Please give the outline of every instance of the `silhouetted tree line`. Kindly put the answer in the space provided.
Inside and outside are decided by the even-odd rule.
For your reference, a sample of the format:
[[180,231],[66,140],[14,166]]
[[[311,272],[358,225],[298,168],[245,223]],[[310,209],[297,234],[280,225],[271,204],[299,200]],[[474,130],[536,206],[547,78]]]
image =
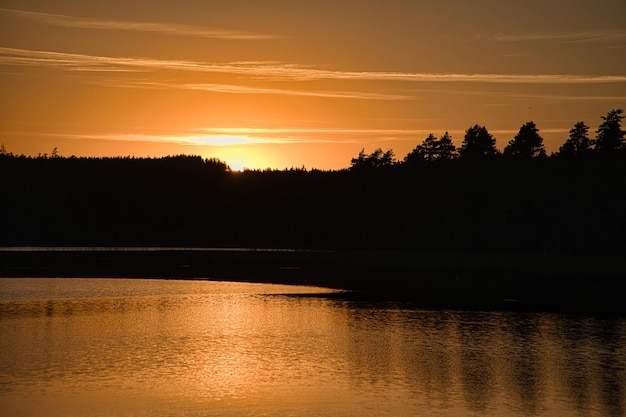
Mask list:
[[[380,147],[368,156],[362,148],[357,158],[351,159],[351,168],[358,170],[369,168],[384,167],[398,164],[413,165],[425,162],[443,161],[456,159],[475,160],[483,160],[500,156],[511,159],[520,158],[546,158],[546,152],[538,129],[534,122],[529,121],[520,128],[519,132],[505,147],[501,153],[496,147],[496,140],[488,131],[485,126],[474,125],[466,130],[463,141],[459,150],[455,146],[448,132],[439,138],[431,133],[405,157],[403,161],[395,161],[393,150],[384,152]],[[577,122],[571,130],[569,136],[558,152],[551,156],[568,158],[587,156],[593,153],[608,154],[626,151],[626,143],[624,139],[626,132],[621,129],[622,109],[612,109],[606,116],[602,116],[603,122],[599,125],[595,139],[589,138],[589,127],[583,121]]]
[[348,169],[329,171],[299,169],[233,172],[221,160],[182,155],[162,158],[91,158],[61,157],[58,151],[38,157],[15,156],[0,146],[0,173],[2,188],[0,245],[129,246],[164,246],[418,249],[422,250],[621,254],[626,246],[626,154],[621,109],[607,113],[593,140],[588,137],[589,127],[579,121],[557,154],[547,157],[535,123],[528,122],[500,153],[495,147],[495,140],[483,125],[469,127],[459,150],[455,148],[449,135],[429,136],[400,162],[394,160],[393,151],[360,152]]

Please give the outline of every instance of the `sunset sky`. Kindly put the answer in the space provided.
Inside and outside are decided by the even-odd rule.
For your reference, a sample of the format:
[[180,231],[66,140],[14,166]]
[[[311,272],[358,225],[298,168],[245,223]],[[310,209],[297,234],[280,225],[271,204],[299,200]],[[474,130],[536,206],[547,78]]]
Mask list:
[[499,0],[306,0],[267,1],[253,0],[109,0],[100,2],[80,0],[1,0],[0,9],[0,140],[11,153],[33,155],[48,153],[56,146],[62,156],[161,156],[185,153],[220,158],[235,168],[300,167],[326,169],[346,168],[359,150],[392,149],[400,160],[431,132],[440,137],[447,130],[458,147],[466,129],[475,124],[486,125],[501,150],[527,120],[536,122],[548,153],[558,150],[576,121],[584,120],[594,132],[608,110],[626,107],[626,0],[529,0],[514,2]]

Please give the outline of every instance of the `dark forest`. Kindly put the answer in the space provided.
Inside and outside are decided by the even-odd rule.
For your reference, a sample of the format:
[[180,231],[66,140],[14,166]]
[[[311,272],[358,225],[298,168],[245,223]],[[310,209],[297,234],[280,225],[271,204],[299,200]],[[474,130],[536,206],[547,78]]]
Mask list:
[[50,156],[29,157],[13,155],[3,148],[0,157],[0,175],[3,181],[0,215],[3,224],[0,242],[2,246],[153,246],[248,247],[328,249],[400,249],[444,251],[594,254],[619,255],[626,250],[626,155],[621,110],[613,110],[604,117],[596,138],[590,140],[586,124],[578,122],[558,153],[546,157],[538,127],[529,121],[501,152],[495,149],[495,141],[484,126],[469,127],[460,149],[455,148],[447,134],[439,139],[431,135],[400,161],[395,160],[392,151],[360,152],[345,170],[331,171],[296,169],[234,172],[220,160],[185,155],[160,158],[94,158],[60,157],[55,149]]

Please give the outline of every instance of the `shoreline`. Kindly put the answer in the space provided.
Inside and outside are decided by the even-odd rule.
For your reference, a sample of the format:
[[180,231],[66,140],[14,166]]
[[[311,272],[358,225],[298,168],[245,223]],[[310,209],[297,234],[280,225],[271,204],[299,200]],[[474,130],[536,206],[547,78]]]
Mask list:
[[431,308],[509,310],[626,315],[623,295],[626,288],[626,263],[618,257],[530,254],[463,253],[403,251],[346,251],[251,248],[142,248],[4,247],[0,249],[0,277],[71,277],[104,278],[108,277],[212,280],[303,285],[348,290],[339,297],[358,300],[413,302]]

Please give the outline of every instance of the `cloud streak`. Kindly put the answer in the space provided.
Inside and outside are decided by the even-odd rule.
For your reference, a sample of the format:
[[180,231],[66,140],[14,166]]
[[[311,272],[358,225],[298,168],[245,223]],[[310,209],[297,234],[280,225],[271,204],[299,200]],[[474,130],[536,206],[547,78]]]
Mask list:
[[64,134],[60,133],[44,134],[46,136],[70,139],[89,140],[117,141],[138,142],[165,143],[183,145],[210,146],[217,146],[221,147],[226,146],[264,144],[284,144],[307,143],[335,143],[335,140],[315,139],[287,137],[254,137],[250,135],[242,134],[237,134],[233,132],[232,134],[220,133],[222,134],[185,134],[163,135],[155,135],[120,133],[94,134]]
[[605,42],[622,42],[626,41],[626,31],[622,30],[612,30],[610,31],[592,31],[580,32],[560,33],[504,34],[500,33],[491,35],[481,36],[478,38],[492,41],[509,42],[540,41],[556,41],[576,43]]
[[426,132],[426,130],[420,129],[362,129],[340,128],[251,128],[229,127],[213,127],[211,128],[199,128],[197,130],[212,134],[225,134],[248,135],[267,135],[296,134],[312,133],[319,134],[339,134],[392,135],[407,135],[420,134]]
[[[95,140],[115,142],[129,142],[162,143],[186,146],[204,146],[217,147],[240,146],[286,145],[311,144],[340,144],[400,142],[407,142],[418,144],[431,133],[443,132],[443,129],[390,129],[336,128],[263,128],[227,127],[209,127],[193,129],[185,132],[158,135],[150,134],[120,133],[86,134],[43,133],[23,132],[10,132],[14,136],[45,136],[55,138],[81,140]],[[507,138],[517,134],[519,130],[509,129],[491,129],[491,133],[500,138]],[[466,129],[445,129],[453,138],[453,142],[460,143]],[[540,134],[557,134],[564,135],[569,132],[569,128],[546,128],[540,130]]]
[[477,96],[521,100],[531,100],[536,101],[536,99],[562,101],[605,101],[620,102],[626,100],[626,96],[622,95],[582,95],[554,94],[543,91],[537,91],[532,94],[528,93],[518,93],[512,92],[494,91],[471,89],[456,89],[452,90],[448,89],[439,88],[435,89],[407,89],[403,91],[408,93],[433,94],[444,95],[444,94],[457,96],[461,95],[470,96]]
[[357,99],[370,100],[407,100],[412,98],[408,96],[387,94],[360,92],[336,91],[317,91],[295,90],[265,88],[235,85],[225,84],[177,84],[155,83],[147,83],[148,86],[183,89],[185,90],[202,91],[231,94],[257,94],[280,95],[329,98]]
[[229,127],[210,127],[208,128],[199,128],[183,133],[158,135],[125,133],[84,134],[42,133],[15,132],[11,134],[44,136],[67,139],[90,140],[163,143],[193,146],[215,146],[219,147],[232,146],[278,144],[303,144],[356,143],[367,137],[371,140],[386,141],[391,140],[412,141],[431,132],[423,129],[375,129],[329,128],[325,129],[315,128],[311,129],[303,128],[251,128]]
[[353,71],[325,70],[278,63],[212,63],[177,60],[162,60],[146,58],[126,58],[75,54],[47,51],[40,51],[0,47],[0,65],[51,67],[72,71],[174,71],[208,73],[217,73],[280,81],[346,80],[361,81],[428,82],[455,83],[498,83],[521,84],[580,84],[621,83],[626,82],[626,75],[588,75],[566,74],[478,74],[446,73],[392,72]]
[[210,30],[201,27],[176,24],[144,22],[119,21],[77,17],[58,14],[53,14],[19,10],[4,8],[0,8],[0,13],[7,15],[15,16],[35,21],[40,23],[62,27],[86,29],[107,30],[119,30],[155,33],[167,35],[233,40],[262,40],[276,38],[273,36],[243,31],[225,30],[216,29]]

